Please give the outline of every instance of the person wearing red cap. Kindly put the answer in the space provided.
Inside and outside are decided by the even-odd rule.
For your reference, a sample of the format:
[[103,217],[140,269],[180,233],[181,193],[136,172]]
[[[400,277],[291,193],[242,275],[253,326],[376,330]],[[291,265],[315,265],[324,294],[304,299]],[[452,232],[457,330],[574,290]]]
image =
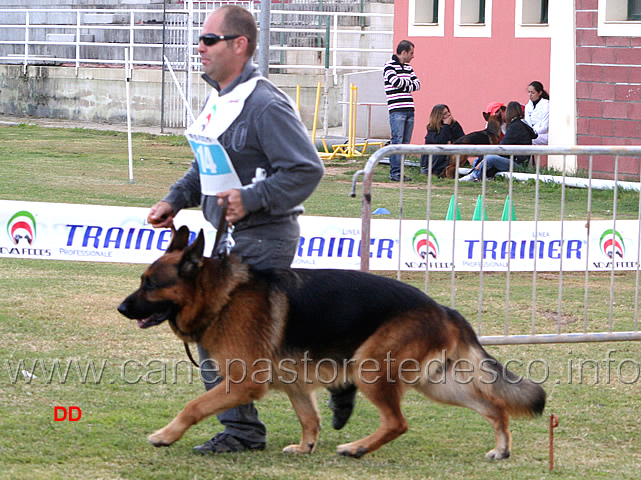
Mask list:
[[[505,135],[507,130],[506,115],[506,106],[501,102],[495,101],[489,103],[486,107],[482,114],[487,123],[491,115],[499,122],[500,126],[500,134],[499,141],[501,141]],[[484,156],[480,155],[474,162],[470,162],[474,168],[475,167],[482,162]]]
[[[537,134],[532,128],[524,119],[523,109],[521,104],[516,101],[511,101],[506,108],[506,119],[508,123],[507,131],[500,143],[502,145],[531,145],[533,139],[537,138]],[[529,155],[500,156],[502,155],[487,155],[483,160],[477,161],[469,174],[459,179],[460,182],[479,181],[483,175],[483,161],[487,164],[485,168],[486,177],[493,177],[496,173],[509,170],[512,160],[519,165],[525,165],[529,159]]]
[[488,120],[490,116],[495,116],[501,125],[501,139],[506,131],[507,125],[505,119],[506,106],[503,103],[495,101],[496,102],[491,102],[487,105],[483,115],[486,121]]
[[494,115],[500,110],[504,107],[504,104],[500,102],[490,102],[486,108],[485,112],[491,115]]

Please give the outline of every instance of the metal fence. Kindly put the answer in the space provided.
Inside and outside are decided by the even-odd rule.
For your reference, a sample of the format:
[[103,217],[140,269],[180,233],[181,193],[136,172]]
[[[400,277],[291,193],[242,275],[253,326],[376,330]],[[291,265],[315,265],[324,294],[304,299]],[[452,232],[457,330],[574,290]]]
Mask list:
[[[427,293],[449,281],[450,304],[454,309],[466,301],[469,314],[471,297],[478,283],[477,333],[484,345],[641,340],[639,328],[639,308],[641,237],[641,182],[620,182],[618,172],[623,162],[639,162],[641,147],[576,146],[572,147],[531,146],[390,145],[375,152],[362,170],[353,175],[352,196],[356,195],[357,180],[363,176],[361,247],[361,270],[370,270],[370,258],[375,258],[370,246],[377,243],[372,233],[372,205],[375,199],[373,180],[375,168],[386,156],[396,153],[403,156],[401,178],[405,172],[406,156],[428,155],[430,172],[425,178],[425,197],[414,195],[411,202],[425,202],[424,220],[420,220],[423,242],[418,244],[409,223],[418,221],[402,218],[408,207],[408,193],[417,190],[414,181],[410,190],[402,181],[398,190],[397,278],[408,268],[425,276],[425,289]],[[508,209],[515,204],[506,200],[507,218],[500,222],[490,221],[483,214],[488,196],[492,196],[498,185],[485,181],[476,185],[481,213],[477,221],[463,221],[455,214],[445,221],[433,214],[432,206],[435,195],[452,195],[452,204],[458,207],[461,184],[457,181],[433,183],[431,172],[432,156],[449,154],[459,162],[466,156],[496,154],[505,155],[532,155],[530,173],[506,172],[508,198],[512,200],[516,178],[531,182],[531,198],[524,201],[534,206],[527,221],[515,220]],[[588,157],[586,178],[578,179],[567,174],[543,175],[542,159],[553,158],[560,162],[563,173],[574,156]],[[592,177],[593,156],[610,155],[614,166],[614,179],[608,183]],[[585,202],[585,216],[567,215],[565,208],[567,194],[578,192],[570,185],[582,185]],[[594,212],[593,201],[597,188],[607,188],[606,197],[609,203],[605,211]],[[423,263],[402,262],[403,250],[417,248],[421,244]],[[440,245],[434,239],[434,248],[440,248],[439,263],[430,257],[431,232],[440,232]],[[552,268],[543,266],[544,247],[556,253]],[[559,203],[553,212],[542,210],[543,190],[549,210],[551,194]],[[505,301],[504,321],[498,320],[497,298]],[[581,264],[572,266],[570,260],[572,250],[579,253]],[[541,233],[555,231],[556,238],[539,242]],[[516,268],[517,260],[525,257],[527,268]],[[516,278],[521,286],[518,300],[513,287]],[[515,308],[519,310],[520,324],[513,322]],[[618,232],[625,223],[627,230],[624,240]],[[547,182],[558,182],[552,193]],[[529,321],[523,321],[526,309],[530,309]],[[504,235],[502,243],[493,241],[497,235]],[[497,255],[503,262],[490,262]],[[522,240],[523,235],[532,236],[532,240]],[[484,288],[489,278],[493,286]],[[574,318],[573,325],[568,324],[568,317]],[[497,269],[488,266],[501,263]],[[542,327],[541,316],[547,317]]]
[[129,61],[135,66],[161,66],[162,33],[163,29],[162,11],[156,10],[69,9],[15,9],[0,9],[2,18],[0,44],[0,61],[4,63],[20,63],[26,69],[28,65],[57,64],[74,64],[77,70],[81,65],[113,65],[124,66],[125,61],[124,50],[129,49]]
[[[123,49],[128,48],[133,66],[161,66],[163,43],[188,49],[193,70],[201,71],[196,53],[198,33],[206,16],[215,6],[223,4],[240,4],[249,10],[258,18],[260,9],[252,1],[187,2],[184,9],[161,10],[157,9],[26,9],[20,8],[0,9],[0,61],[24,64],[61,63],[73,63],[77,68],[81,65],[124,65]],[[312,71],[328,68],[333,72],[363,70],[382,65],[391,52],[393,35],[391,14],[354,11],[355,2],[327,4],[320,11],[318,5],[286,3],[271,9],[270,40],[270,69],[277,71],[301,70]],[[339,4],[351,7],[342,11],[336,8]]]
[[[127,59],[129,68],[163,68],[163,96],[162,127],[183,128],[190,124],[189,110],[198,111],[203,104],[209,89],[200,78],[202,68],[197,50],[197,42],[201,27],[208,13],[221,4],[238,4],[250,10],[259,22],[261,5],[250,1],[186,1],[182,9],[106,9],[20,8],[0,9],[0,62],[22,64],[25,71],[28,65],[71,65],[77,70],[82,66],[124,66]],[[269,66],[270,72],[295,74],[318,73],[335,76],[340,73],[367,70],[383,65],[392,51],[393,33],[393,14],[365,13],[361,2],[283,2],[271,5]]]

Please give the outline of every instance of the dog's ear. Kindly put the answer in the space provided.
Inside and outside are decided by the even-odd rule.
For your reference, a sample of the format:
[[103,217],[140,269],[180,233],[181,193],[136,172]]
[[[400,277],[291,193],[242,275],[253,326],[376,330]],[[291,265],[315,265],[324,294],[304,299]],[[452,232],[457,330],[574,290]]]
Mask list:
[[189,278],[195,277],[200,270],[203,264],[203,258],[205,241],[203,229],[201,229],[196,239],[185,249],[179,267],[179,271],[181,276]]
[[182,226],[177,232],[172,225],[172,231],[173,235],[169,246],[166,251],[167,254],[173,251],[179,251],[183,250],[187,247],[189,239],[190,232],[187,226]]
[[483,112],[482,114],[484,119],[486,120],[484,121],[488,121],[490,116],[490,114],[486,112]]

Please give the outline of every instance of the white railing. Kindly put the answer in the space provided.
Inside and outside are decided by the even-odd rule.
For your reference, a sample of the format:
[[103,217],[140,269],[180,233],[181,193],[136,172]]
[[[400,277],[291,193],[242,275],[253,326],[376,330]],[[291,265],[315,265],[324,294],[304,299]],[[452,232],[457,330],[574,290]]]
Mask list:
[[[82,65],[125,65],[124,49],[129,49],[129,60],[133,66],[162,66],[163,28],[165,32],[165,46],[179,48],[179,43],[171,39],[175,36],[188,39],[181,46],[188,50],[186,65],[191,71],[200,71],[201,67],[196,50],[199,30],[210,5],[190,2],[184,9],[163,11],[156,9],[0,9],[0,63],[21,63],[25,68],[31,64],[53,63],[74,65],[77,69]],[[330,70],[334,76],[339,72],[365,70],[384,64],[392,50],[393,37],[392,14],[306,11],[272,9],[270,57],[269,68],[289,72]],[[185,16],[183,26],[167,25],[166,16]],[[383,19],[388,21],[389,27],[369,27],[360,25],[372,23],[374,18],[378,24]],[[253,2],[240,2],[259,18]],[[341,25],[351,18],[356,19],[349,25]]]
[[[579,342],[641,340],[639,327],[641,279],[641,195],[640,146],[567,146],[390,145],[378,150],[369,158],[364,169],[353,174],[352,196],[356,195],[357,180],[363,176],[361,243],[361,270],[370,270],[370,245],[377,239],[372,236],[373,177],[376,165],[389,154],[401,154],[401,179],[404,175],[406,155],[428,155],[430,170],[432,155],[450,155],[459,161],[462,155],[533,155],[536,169],[528,177],[535,182],[532,193],[533,215],[528,221],[514,222],[511,216],[504,222],[488,222],[482,213],[478,221],[462,221],[455,215],[448,221],[437,220],[431,208],[433,195],[443,195],[448,187],[439,183],[438,188],[432,188],[432,174],[425,176],[426,199],[424,220],[419,220],[421,231],[429,241],[431,232],[441,240],[441,251],[432,259],[427,249],[420,262],[403,262],[403,248],[412,250],[415,227],[403,217],[405,189],[404,181],[399,184],[398,238],[393,255],[398,259],[397,278],[401,278],[401,269],[425,273],[425,292],[434,287],[429,276],[441,272],[438,286],[443,285],[443,275],[450,275],[450,306],[456,308],[461,293],[468,299],[470,282],[466,280],[463,287],[456,287],[457,276],[478,274],[479,295],[477,333],[484,344],[572,343]],[[583,256],[575,267],[565,265],[561,253],[551,268],[537,264],[538,247],[520,264],[516,245],[531,244],[537,245],[544,228],[555,229],[555,242],[561,247],[572,241],[581,246]],[[612,239],[610,250],[600,248],[594,238],[597,223],[592,204],[592,192],[598,181],[593,175],[593,159],[596,155],[612,157],[613,177],[608,186],[612,193],[612,203],[602,215],[604,246]],[[531,327],[515,326],[510,322],[511,278],[517,273],[520,278],[531,270]],[[484,322],[484,273],[492,270],[505,276],[505,316],[503,325],[497,325],[494,318]],[[576,185],[587,187],[585,218],[567,218],[565,211],[566,191]],[[549,181],[559,181],[559,220],[550,220],[552,212],[540,212],[541,185]],[[498,268],[487,261],[485,247],[470,252],[470,245],[484,245],[499,237],[503,240],[505,261]],[[576,285],[572,294],[577,298],[582,289],[583,312],[565,307],[564,276],[571,272],[576,284],[583,275],[582,287]],[[596,269],[602,276],[609,275],[609,300],[592,300],[590,278]],[[545,271],[559,276],[556,297],[541,294],[537,279]],[[558,176],[541,176],[541,156],[560,157],[563,168]],[[573,184],[565,166],[575,163],[567,160],[581,157],[586,179]],[[635,212],[620,209],[618,202],[624,189],[637,196]],[[554,323],[541,329],[537,301],[545,302],[549,311],[554,313]],[[619,224],[626,224],[629,231],[621,251],[616,251],[614,245]],[[636,174],[637,182],[622,182],[619,173],[625,161]],[[477,185],[481,212],[485,210],[486,193],[491,191],[484,181]],[[625,301],[625,314],[616,281],[618,275],[632,297]],[[582,312],[583,323],[576,322],[571,332],[562,322],[563,314],[579,318]],[[519,174],[513,172],[513,161],[508,173],[508,197],[513,199],[513,185]],[[452,204],[459,205],[458,169],[451,187]],[[530,240],[521,240],[525,231]],[[410,258],[416,258],[416,252],[411,251]],[[493,324],[488,335],[487,323]]]
[[[30,64],[53,63],[73,63],[77,69],[82,64],[89,65],[96,64],[125,66],[124,50],[129,49],[129,61],[134,65],[161,65],[161,55],[162,43],[140,41],[143,32],[156,31],[161,32],[163,28],[162,24],[145,24],[141,17],[163,15],[161,10],[111,10],[89,9],[0,9],[0,14],[5,20],[0,26],[4,37],[15,37],[0,39],[2,50],[0,62],[20,62],[25,68]],[[100,37],[116,36],[117,32],[122,32],[119,41],[95,41],[96,33]],[[148,55],[143,59],[140,51],[144,48],[157,50],[157,60]],[[100,47],[103,51],[89,56],[82,48]],[[126,17],[126,21],[118,24],[106,23],[118,16]],[[73,17],[73,21],[68,23],[59,23],[55,21],[66,17]],[[8,24],[9,19],[15,20]]]

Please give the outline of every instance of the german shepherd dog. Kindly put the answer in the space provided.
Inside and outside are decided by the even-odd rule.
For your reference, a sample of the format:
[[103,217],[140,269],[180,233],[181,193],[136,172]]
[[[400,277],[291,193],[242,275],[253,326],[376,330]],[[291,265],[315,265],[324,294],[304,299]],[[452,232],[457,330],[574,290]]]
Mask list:
[[438,304],[418,289],[396,280],[358,271],[287,269],[255,270],[233,256],[210,258],[203,256],[204,240],[203,232],[188,246],[190,231],[182,226],[174,235],[166,253],[143,272],[141,286],[121,303],[118,311],[144,329],[167,321],[176,335],[185,342],[199,342],[215,361],[224,381],[192,401],[166,426],[147,437],[154,446],[168,446],[180,439],[189,427],[212,415],[261,398],[272,388],[287,393],[302,426],[302,437],[299,444],[287,446],[284,453],[313,453],[321,427],[313,391],[319,387],[355,385],[379,410],[380,427],[370,436],[337,447],[338,454],[357,458],[376,450],[405,432],[409,428],[400,408],[402,396],[411,387],[437,402],[471,408],[487,419],[494,429],[495,447],[485,455],[490,459],[503,459],[510,455],[511,437],[508,427],[509,415],[528,416],[540,415],[544,409],[546,394],[541,387],[510,372],[484,350],[471,326],[457,311]]
[[[452,143],[454,144],[485,145],[495,145],[499,143],[501,134],[501,129],[500,122],[496,116],[486,116],[487,126],[482,130],[472,132],[461,137]],[[457,157],[460,157],[458,166],[462,166],[469,162],[468,155],[450,155],[447,167],[444,172],[445,178],[455,178],[455,174],[457,166]],[[484,116],[488,114],[484,113]]]

